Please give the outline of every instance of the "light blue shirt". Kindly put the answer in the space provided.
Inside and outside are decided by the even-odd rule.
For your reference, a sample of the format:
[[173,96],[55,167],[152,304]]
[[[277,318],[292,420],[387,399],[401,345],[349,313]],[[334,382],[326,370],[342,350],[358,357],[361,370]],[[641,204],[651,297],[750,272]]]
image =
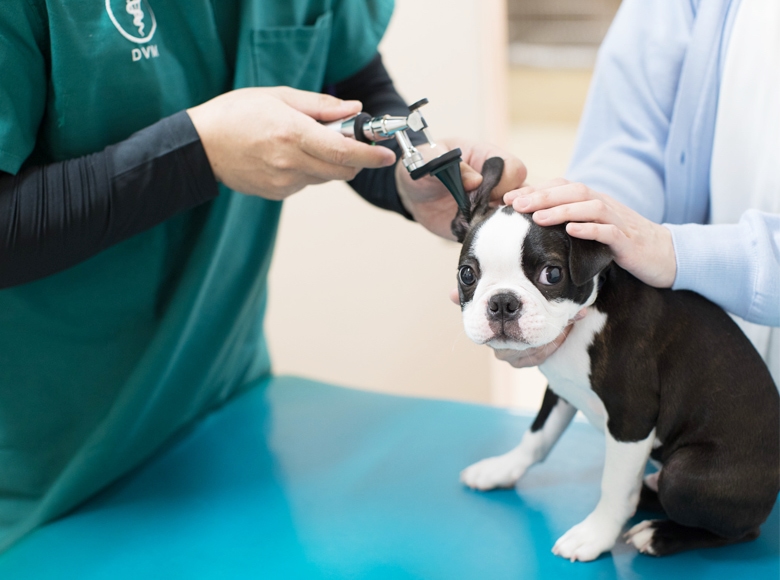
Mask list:
[[[677,274],[673,288],[695,290],[732,313],[753,323],[780,327],[780,215],[748,210],[737,224],[709,225],[710,171],[720,82],[727,45],[740,0],[666,0],[662,1],[624,0],[601,48],[575,150],[567,177],[611,196],[658,223],[664,223],[672,233],[677,261]],[[779,157],[778,152],[766,152]]]

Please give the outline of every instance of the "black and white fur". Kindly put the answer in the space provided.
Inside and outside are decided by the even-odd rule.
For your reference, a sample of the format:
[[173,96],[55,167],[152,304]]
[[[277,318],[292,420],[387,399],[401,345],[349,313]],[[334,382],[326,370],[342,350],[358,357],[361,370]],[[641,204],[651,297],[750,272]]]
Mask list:
[[[459,267],[459,293],[466,333],[473,341],[496,348],[521,350],[550,343],[585,308],[586,316],[576,321],[566,341],[539,367],[549,381],[540,412],[518,446],[504,455],[483,460],[462,471],[461,478],[466,485],[481,490],[513,486],[530,466],[544,459],[579,409],[606,437],[606,454],[599,502],[591,514],[556,541],[552,552],[570,560],[590,561],[612,548],[627,521],[639,507],[665,512],[668,519],[646,520],[626,532],[627,541],[644,553],[659,556],[693,548],[717,546],[755,539],[774,505],[780,486],[780,398],[769,372],[750,342],[724,311],[696,293],[650,288],[613,263],[605,245],[568,237],[563,226],[543,228],[510,207],[490,208],[489,194],[500,178],[504,162],[496,158],[486,161],[482,186],[472,195],[470,216],[461,211],[453,222],[453,231],[463,244]],[[660,472],[642,480],[650,456],[661,465]]]

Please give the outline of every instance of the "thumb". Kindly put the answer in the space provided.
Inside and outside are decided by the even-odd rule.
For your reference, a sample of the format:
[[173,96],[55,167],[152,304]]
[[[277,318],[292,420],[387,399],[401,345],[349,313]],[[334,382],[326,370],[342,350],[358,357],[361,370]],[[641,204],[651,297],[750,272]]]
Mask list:
[[452,302],[457,305],[460,305],[459,294],[457,289],[452,289],[449,294],[449,297]]
[[333,121],[354,115],[362,111],[362,102],[354,100],[346,101],[329,95],[295,89],[287,87],[279,87],[277,97],[291,107],[319,121]]
[[460,165],[461,174],[463,182],[464,188],[466,192],[470,192],[476,189],[482,182],[482,175],[468,164],[463,161]]

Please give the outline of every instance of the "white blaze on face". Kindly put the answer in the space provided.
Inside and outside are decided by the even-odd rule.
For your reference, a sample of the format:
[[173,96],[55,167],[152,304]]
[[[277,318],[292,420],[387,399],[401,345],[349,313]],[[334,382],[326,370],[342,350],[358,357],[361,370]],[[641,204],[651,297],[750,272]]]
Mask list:
[[[530,347],[542,346],[553,341],[583,306],[570,300],[548,301],[531,280],[526,277],[522,267],[522,250],[523,242],[530,228],[530,224],[526,218],[515,212],[508,214],[500,210],[492,215],[480,228],[473,239],[471,251],[479,262],[480,277],[472,299],[463,310],[465,332],[470,339],[479,344],[488,344],[494,348],[523,350]],[[490,327],[488,315],[488,302],[492,296],[505,292],[514,293],[523,306],[518,320],[508,324],[518,324],[523,343],[496,338],[494,332]]]

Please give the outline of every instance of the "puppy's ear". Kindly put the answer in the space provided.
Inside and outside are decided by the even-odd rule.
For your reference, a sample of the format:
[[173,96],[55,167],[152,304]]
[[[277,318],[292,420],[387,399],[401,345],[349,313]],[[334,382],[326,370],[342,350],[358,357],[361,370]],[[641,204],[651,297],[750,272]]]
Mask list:
[[500,181],[505,163],[501,157],[492,157],[485,161],[482,170],[483,180],[479,187],[469,194],[469,209],[466,213],[460,207],[451,224],[451,230],[458,241],[462,243],[470,227],[475,220],[486,213],[489,209],[490,194]]
[[569,264],[569,270],[571,278],[575,285],[582,286],[601,272],[612,262],[612,256],[608,246],[592,240],[585,240],[569,236],[570,243]]
[[469,219],[459,207],[458,213],[451,223],[451,231],[459,243],[463,243],[469,227]]

